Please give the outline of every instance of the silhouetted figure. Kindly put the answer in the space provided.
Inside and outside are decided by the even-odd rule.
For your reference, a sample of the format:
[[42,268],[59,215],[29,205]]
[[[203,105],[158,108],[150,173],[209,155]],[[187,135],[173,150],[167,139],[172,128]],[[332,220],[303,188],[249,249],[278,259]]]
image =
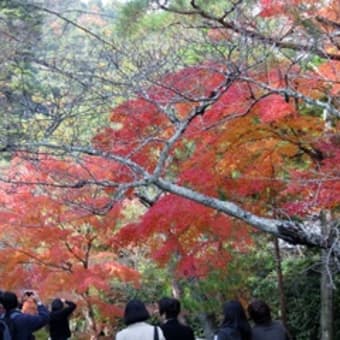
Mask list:
[[243,308],[239,301],[233,300],[225,303],[223,309],[224,319],[215,339],[220,340],[251,340],[251,329],[248,322]]
[[124,322],[127,327],[116,334],[116,340],[154,340],[155,333],[157,330],[158,338],[160,340],[165,340],[162,330],[159,327],[153,326],[146,322],[150,317],[150,315],[145,306],[144,303],[139,300],[135,299],[128,302],[125,308],[124,315]]
[[49,319],[49,314],[48,310],[42,303],[37,293],[32,291],[30,295],[34,301],[37,307],[37,315],[33,315],[22,313],[18,308],[18,299],[15,293],[6,291],[2,294],[1,299],[2,304],[5,310],[5,317],[10,319],[13,326],[11,332],[13,336],[13,340],[31,340],[35,339],[33,332],[37,331],[48,323]]
[[71,337],[71,333],[69,325],[69,318],[72,313],[76,308],[76,304],[74,302],[61,299],[57,298],[52,301],[51,308],[50,316],[49,331],[51,340],[65,340]]
[[270,307],[262,300],[254,300],[248,307],[248,311],[250,318],[254,321],[255,325],[252,329],[252,340],[289,340],[290,338],[288,332],[280,321],[274,321],[272,320]]
[[181,309],[180,301],[174,298],[165,297],[158,301],[159,311],[160,315],[165,318],[164,323],[160,326],[163,332],[166,340],[195,340],[193,331],[190,327],[183,324],[178,321],[178,317],[180,313]]

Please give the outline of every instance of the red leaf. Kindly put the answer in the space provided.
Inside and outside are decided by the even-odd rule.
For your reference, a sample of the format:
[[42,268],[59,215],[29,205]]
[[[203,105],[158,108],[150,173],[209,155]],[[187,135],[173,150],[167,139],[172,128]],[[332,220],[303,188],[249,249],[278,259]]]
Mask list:
[[254,110],[260,117],[262,121],[267,123],[278,120],[284,117],[295,113],[294,107],[281,96],[276,94],[272,94],[262,99],[255,105]]

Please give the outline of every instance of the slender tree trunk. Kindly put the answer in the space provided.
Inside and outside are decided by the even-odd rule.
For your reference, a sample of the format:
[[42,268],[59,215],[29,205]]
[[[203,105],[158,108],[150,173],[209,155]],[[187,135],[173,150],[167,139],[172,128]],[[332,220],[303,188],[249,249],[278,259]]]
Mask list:
[[[172,286],[171,284],[172,290],[172,296],[180,301],[183,294],[183,289],[180,283],[174,278],[172,281]],[[180,314],[179,319],[179,320],[185,324],[188,324],[186,317],[182,314]]]
[[[320,321],[321,335],[320,340],[333,340],[333,287],[330,267],[332,259],[330,253],[329,255],[329,250],[321,250],[321,285],[320,283],[321,296]],[[322,224],[322,232],[325,238],[329,235],[330,229],[329,231],[330,226],[328,222],[329,218],[327,212],[322,212],[321,216]]]
[[90,311],[86,308],[83,313],[83,315],[87,325],[86,330],[87,333],[91,333],[92,334],[88,334],[91,340],[96,339],[96,326],[95,326],[93,318]]
[[321,333],[321,340],[333,340],[333,289],[332,285],[330,281],[330,274],[328,270],[328,266],[327,261],[328,253],[326,250],[322,250],[321,259],[322,257],[321,281],[321,313],[320,317]]
[[287,310],[286,297],[284,291],[283,282],[282,265],[282,261],[279,243],[279,239],[275,237],[274,240],[275,257],[276,261],[276,269],[278,282],[279,296],[280,303],[281,317],[283,323],[286,328],[288,329],[287,322]]
[[173,279],[172,282],[172,293],[173,297],[180,300],[183,293],[183,290],[181,286],[176,279]]
[[281,319],[288,333],[290,339],[294,339],[293,338],[289,330],[288,323],[287,313],[287,309],[286,296],[284,290],[282,267],[282,261],[279,242],[279,239],[275,237],[274,240],[275,255],[276,261],[276,268],[278,281],[279,297],[280,305]]

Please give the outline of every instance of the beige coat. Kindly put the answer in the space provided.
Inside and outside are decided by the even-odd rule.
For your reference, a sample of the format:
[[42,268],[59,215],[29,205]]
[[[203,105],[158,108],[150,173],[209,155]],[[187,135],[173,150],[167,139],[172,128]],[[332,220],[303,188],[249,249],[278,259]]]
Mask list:
[[[116,338],[116,340],[154,340],[154,326],[151,325],[145,322],[138,322],[128,326],[124,329],[117,333]],[[157,328],[158,330],[159,340],[165,340],[165,338],[160,328],[158,326]]]

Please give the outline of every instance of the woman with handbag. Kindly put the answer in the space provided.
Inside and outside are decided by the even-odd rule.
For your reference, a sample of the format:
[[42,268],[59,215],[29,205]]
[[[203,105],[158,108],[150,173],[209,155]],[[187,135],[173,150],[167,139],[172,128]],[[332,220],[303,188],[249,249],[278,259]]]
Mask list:
[[129,301],[125,307],[124,316],[124,322],[127,327],[116,334],[116,340],[166,340],[161,330],[158,326],[154,326],[146,322],[150,317],[150,315],[145,306],[143,302],[137,299]]

